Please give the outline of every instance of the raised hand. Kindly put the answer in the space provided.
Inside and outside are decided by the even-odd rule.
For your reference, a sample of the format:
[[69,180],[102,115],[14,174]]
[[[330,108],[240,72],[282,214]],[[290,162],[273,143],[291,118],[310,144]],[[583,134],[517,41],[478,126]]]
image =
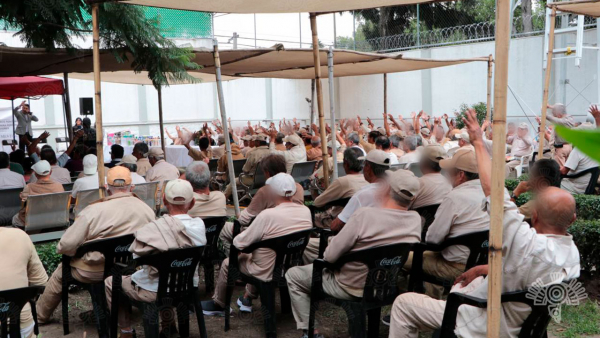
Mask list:
[[417,115],[415,112],[411,112],[411,114],[410,115],[412,119],[415,119]]
[[600,111],[597,106],[598,105],[593,105],[589,107],[589,112],[593,117],[597,118],[600,118]]
[[326,125],[326,132],[329,134],[331,134],[331,129],[327,123]]
[[535,117],[535,118],[539,125],[540,123],[541,125],[541,118],[538,116]]
[[480,127],[479,123],[477,119],[477,115],[474,109],[469,109],[463,118],[471,143],[481,142],[483,138],[482,135],[483,133]]

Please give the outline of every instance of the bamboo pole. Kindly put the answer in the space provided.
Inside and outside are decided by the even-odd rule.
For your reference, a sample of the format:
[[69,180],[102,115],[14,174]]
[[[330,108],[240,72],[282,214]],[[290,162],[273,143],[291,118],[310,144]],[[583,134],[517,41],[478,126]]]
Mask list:
[[68,127],[67,132],[68,132],[69,144],[73,139],[73,130],[71,109],[70,102],[70,95],[69,84],[68,80],[69,80],[67,71],[63,73],[64,87],[64,91],[63,98],[66,118]]
[[552,60],[553,56],[554,42],[555,38],[554,36],[555,28],[556,10],[556,6],[552,6],[550,18],[549,36],[548,41],[547,61],[545,73],[545,77],[541,115],[541,119],[539,131],[539,147],[538,154],[537,158],[541,159],[543,154],[544,148],[544,144],[546,125],[546,120],[547,110],[549,91],[549,85],[551,77]]
[[493,64],[493,57],[490,53],[488,63],[487,85],[487,108],[486,119],[487,121],[491,121],[492,102],[492,86]]
[[493,145],[491,199],[491,216],[489,246],[489,263],[487,317],[487,337],[496,338],[500,337],[500,325],[502,313],[501,295],[502,289],[502,251],[503,221],[504,211],[503,207],[504,195],[506,127],[508,64],[510,41],[511,24],[510,20],[511,16],[510,0],[497,0],[496,15],[495,60],[494,94],[494,113],[493,126],[494,140]]
[[[95,3],[92,6],[93,43],[93,63],[94,79],[95,99],[96,121],[96,142],[98,173],[99,187],[104,187],[105,185],[104,160],[103,153],[103,137],[102,114],[101,91],[101,84],[99,42],[99,24],[98,20],[99,8],[99,4]],[[104,190],[100,189],[100,196],[104,198]]]
[[163,115],[162,94],[162,86],[157,87],[158,99],[159,119],[160,134],[161,140],[161,147],[166,156],[165,148],[164,129]]
[[384,108],[384,112],[386,115],[388,111],[387,110],[387,73],[385,73],[383,74],[384,84],[384,96],[383,100]]
[[[332,131],[331,139],[332,145],[332,153],[333,171],[333,175],[332,182],[338,178],[337,151],[336,141],[336,135],[337,129],[335,123],[335,116],[334,83],[334,75],[333,48],[331,45],[328,52],[328,70],[329,90],[330,112],[330,120]],[[327,147],[325,140],[323,146]]]
[[236,216],[239,217],[240,215],[239,203],[238,198],[236,181],[231,150],[230,138],[228,129],[228,125],[223,92],[221,74],[221,68],[218,45],[218,41],[214,38],[213,43],[213,52],[215,68],[216,81],[218,98],[223,130],[225,142],[225,147],[228,166],[229,178],[232,189],[232,196],[234,204]]
[[[320,55],[319,50],[317,26],[316,18],[317,14],[313,13],[310,13],[310,19],[312,35],[312,42],[314,63],[316,88],[317,94],[317,105],[319,120],[319,125],[320,135],[322,142],[326,142],[326,133],[323,106],[321,74]],[[323,161],[322,168],[328,168],[328,162],[329,158],[326,146],[322,146],[322,155]],[[325,189],[329,187],[329,170],[324,169],[323,174]]]

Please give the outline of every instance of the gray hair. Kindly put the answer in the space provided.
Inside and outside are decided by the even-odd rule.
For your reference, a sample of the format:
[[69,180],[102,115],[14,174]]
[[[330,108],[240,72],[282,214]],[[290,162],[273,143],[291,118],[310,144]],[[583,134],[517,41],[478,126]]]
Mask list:
[[141,153],[144,158],[147,158],[148,156],[149,148],[147,144],[143,142],[139,142],[134,145],[133,151],[139,151],[139,153]]
[[395,134],[394,134],[389,137],[389,140],[393,147],[398,148],[401,140],[399,136]]
[[555,103],[557,104],[553,105],[552,110],[553,115],[557,116],[561,116],[565,114],[566,114],[566,107],[564,104],[560,103]]
[[114,186],[108,185],[107,188],[107,190],[111,192],[111,194],[122,193],[126,193],[131,191],[131,185],[119,186]]
[[417,146],[417,137],[413,135],[409,136],[408,136],[404,139],[404,143],[408,148],[408,149],[412,151],[416,150]]
[[348,140],[352,142],[353,144],[358,145],[359,145],[360,141],[360,137],[359,137],[358,133],[354,132],[350,132],[352,133],[348,134]]
[[201,190],[207,188],[209,184],[210,180],[210,171],[208,166],[205,162],[201,161],[194,161],[186,167],[185,177],[187,181],[191,184],[193,188],[197,190]]
[[222,145],[225,144],[225,136],[221,134],[219,135],[218,136],[217,141],[218,145]]
[[318,147],[321,143],[321,138],[318,136],[313,136],[311,139],[311,145],[314,147]]
[[124,163],[120,165],[127,168],[133,173],[133,172],[137,172],[137,164],[131,163]]

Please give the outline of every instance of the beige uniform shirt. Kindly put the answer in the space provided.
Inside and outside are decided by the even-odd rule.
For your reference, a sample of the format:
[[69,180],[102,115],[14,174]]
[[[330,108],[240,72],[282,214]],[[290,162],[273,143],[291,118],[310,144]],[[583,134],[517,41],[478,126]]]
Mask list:
[[251,152],[247,153],[247,159],[244,165],[243,170],[244,173],[250,175],[254,175],[256,169],[259,163],[262,159],[270,154],[269,146],[261,146],[257,147]]
[[322,148],[320,147],[316,147],[318,148],[312,148],[309,150],[308,150],[306,155],[307,157],[307,161],[318,161],[322,160]]
[[210,147],[206,149],[208,150],[203,151],[190,147],[188,150],[188,155],[195,161],[203,161],[205,158],[212,159],[212,150]]
[[[62,184],[68,184],[72,183],[70,173],[68,170],[57,165],[53,165],[55,166],[51,166],[52,171],[50,177],[56,182]],[[29,181],[29,183],[34,183],[37,181],[37,177],[34,175],[32,175]]]
[[532,150],[533,150],[532,145],[533,141],[531,137],[527,136],[523,138],[521,138],[517,136],[516,135],[513,139],[512,143],[511,152],[511,156],[518,157],[519,157],[525,156],[531,154]]
[[223,145],[216,147],[212,147],[211,150],[213,158],[217,159],[224,155],[225,153],[225,145]]
[[188,211],[188,215],[195,217],[210,217],[225,216],[227,215],[226,208],[226,197],[222,192],[218,191],[211,191],[209,195],[203,194],[199,194],[194,192],[194,196],[195,202],[194,207]]
[[[254,218],[264,210],[276,207],[274,202],[275,196],[273,196],[269,187],[263,185],[254,196],[248,207],[241,211],[239,221],[243,226],[250,224]],[[292,199],[293,202],[299,205],[304,205],[304,190],[300,184],[296,183],[296,192]]]
[[[341,177],[334,181],[332,183],[325,191],[314,200],[314,205],[317,207],[321,207],[333,201],[345,198],[349,198],[353,196],[355,192],[359,191],[363,187],[369,184],[364,178],[363,173],[348,175]],[[334,219],[343,209],[343,207],[338,206],[332,208],[331,215]]]
[[420,189],[411,208],[415,209],[427,206],[442,204],[441,203],[452,189],[452,186],[448,180],[441,173],[430,173],[419,178],[420,185]]
[[137,166],[137,171],[136,171],[139,175],[144,176],[146,175],[147,171],[151,169],[152,167],[150,163],[149,162],[148,158],[141,158],[136,161]]
[[[23,231],[19,229],[4,227],[0,227],[0,261],[0,291],[26,287],[37,285],[45,285],[48,280],[46,272],[39,258],[36,250],[28,235]],[[21,312],[20,327],[25,328],[33,324],[33,319],[30,306],[27,303]]]
[[[564,126],[568,128],[572,128],[575,127],[575,122],[572,116],[568,115],[563,116],[565,117],[559,118],[555,117],[551,114],[549,114],[545,117],[554,124],[556,124]],[[553,140],[554,138],[553,146],[554,144],[558,145],[562,145],[568,142],[563,139],[563,138],[556,134],[556,128],[553,128],[552,135]]]
[[[64,187],[60,184],[51,179],[49,180],[41,180],[34,183],[30,183],[26,185],[22,192],[20,193],[20,197],[22,201],[26,201],[27,197],[30,196],[38,195],[55,193],[64,192]],[[19,212],[19,218],[22,223],[25,224],[25,205]]]
[[[389,209],[363,207],[356,211],[342,229],[330,242],[324,254],[324,259],[329,262],[335,262],[346,253],[386,245],[400,243],[415,243],[420,242],[421,230],[421,219],[418,212]],[[347,263],[340,270],[334,272],[336,281],[350,294],[361,298],[368,271],[364,264],[358,263]],[[391,255],[390,259],[396,258]]]
[[376,148],[375,144],[373,144],[369,143],[362,138],[360,140],[360,144],[366,153],[368,153],[372,150],[376,149]]
[[295,146],[288,150],[284,151],[280,151],[276,149],[274,143],[270,143],[269,150],[270,148],[271,153],[284,156],[286,163],[286,170],[288,174],[291,174],[292,169],[294,164],[300,162],[307,162],[306,152],[306,148],[303,146]]
[[[435,219],[428,229],[426,236],[426,242],[439,244],[447,238],[457,237],[457,236],[480,231],[488,230],[490,221],[489,214],[481,207],[485,198],[479,179],[466,182],[454,188],[441,203],[435,215]],[[466,264],[467,259],[470,251],[464,246],[451,246],[442,251],[442,256],[448,261]]]
[[151,169],[146,172],[146,182],[153,182],[157,181],[162,182],[166,180],[168,181],[171,180],[178,179],[180,175],[179,170],[173,165],[169,163],[164,160],[159,160]]
[[[82,211],[73,224],[66,230],[57,247],[57,253],[73,256],[79,246],[90,241],[121,236],[133,233],[143,225],[155,220],[155,213],[150,207],[131,193],[117,193],[91,204]],[[98,253],[88,253],[81,259],[71,259],[71,266],[86,271],[94,272],[103,271],[104,258]]]
[[[275,207],[262,211],[247,229],[234,238],[233,243],[240,251],[254,243],[304,230],[312,229],[313,224],[310,210],[306,206],[295,203],[283,203]],[[239,262],[245,266],[250,275],[263,281],[270,281],[272,277],[276,254],[273,250],[262,248],[254,251],[250,254],[243,254],[239,256]]]

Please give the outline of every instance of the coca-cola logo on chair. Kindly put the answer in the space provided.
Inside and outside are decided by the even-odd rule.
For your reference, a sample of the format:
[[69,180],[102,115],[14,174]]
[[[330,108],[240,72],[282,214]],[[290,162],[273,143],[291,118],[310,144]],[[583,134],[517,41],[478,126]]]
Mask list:
[[389,258],[384,258],[380,260],[379,265],[380,266],[391,266],[400,264],[401,262],[402,257],[400,256],[395,256],[397,257]]
[[297,239],[299,240],[289,242],[287,246],[288,249],[293,248],[299,247],[305,243],[305,238],[304,238]]
[[119,246],[116,247],[114,251],[115,253],[119,253],[126,252],[129,250],[129,246],[130,246],[128,243],[127,245]]
[[192,265],[192,258],[186,258],[186,259],[181,261],[177,260],[172,261],[171,266],[173,268],[175,268],[188,267]]
[[212,225],[212,226],[206,229],[207,234],[208,233],[213,232],[217,230],[217,225]]

